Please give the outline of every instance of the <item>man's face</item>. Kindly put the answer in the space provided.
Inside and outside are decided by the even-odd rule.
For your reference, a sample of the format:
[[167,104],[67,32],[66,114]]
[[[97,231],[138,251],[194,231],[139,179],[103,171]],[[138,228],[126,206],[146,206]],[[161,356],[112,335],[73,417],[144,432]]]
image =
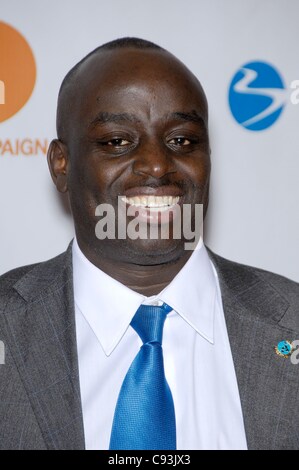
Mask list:
[[[88,59],[80,69],[75,99],[72,103],[68,118],[68,136],[66,140],[68,156],[67,183],[77,236],[80,245],[100,256],[134,264],[157,264],[174,261],[184,253],[184,239],[146,239],[98,240],[95,234],[95,228],[98,218],[95,214],[96,206],[104,203],[113,205],[117,217],[118,199],[120,195],[128,207],[167,204],[191,204],[194,218],[194,204],[203,204],[207,207],[210,166],[206,102],[198,81],[181,63],[167,53],[154,50],[139,50],[130,48],[102,52]],[[143,217],[153,212],[145,209]],[[156,223],[162,223],[158,216]]]

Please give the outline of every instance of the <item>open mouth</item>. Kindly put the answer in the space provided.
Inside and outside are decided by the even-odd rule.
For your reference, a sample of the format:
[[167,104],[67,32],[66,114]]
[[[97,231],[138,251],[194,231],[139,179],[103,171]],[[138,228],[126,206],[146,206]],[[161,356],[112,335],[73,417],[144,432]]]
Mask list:
[[165,211],[179,203],[180,197],[178,196],[151,196],[153,195],[147,196],[144,195],[142,196],[127,197],[125,196],[121,197],[121,200],[130,206],[143,208],[148,209],[152,211]]
[[127,214],[130,216],[134,216],[139,222],[155,224],[163,224],[172,222],[177,218],[180,211],[182,198],[179,196],[165,195],[161,196],[147,195],[137,195],[135,196],[121,196],[122,203],[125,203],[128,209]]

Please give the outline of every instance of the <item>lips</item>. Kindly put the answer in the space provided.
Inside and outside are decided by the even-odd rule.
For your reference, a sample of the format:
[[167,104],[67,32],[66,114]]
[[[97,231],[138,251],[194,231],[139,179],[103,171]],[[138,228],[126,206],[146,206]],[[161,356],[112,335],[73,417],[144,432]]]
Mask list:
[[179,196],[183,196],[183,191],[179,187],[174,185],[168,184],[169,185],[155,186],[138,186],[127,189],[123,192],[123,196],[128,197],[133,197],[140,196],[138,197],[147,196],[156,196],[154,197],[163,196],[172,196],[176,197]]

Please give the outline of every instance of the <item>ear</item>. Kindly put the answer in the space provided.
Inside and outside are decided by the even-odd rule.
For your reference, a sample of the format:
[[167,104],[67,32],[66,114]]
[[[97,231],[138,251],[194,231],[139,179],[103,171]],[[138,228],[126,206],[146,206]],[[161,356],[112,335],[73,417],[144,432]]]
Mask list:
[[67,173],[69,161],[67,148],[65,144],[58,139],[54,139],[50,144],[47,155],[47,158],[51,176],[56,187],[59,192],[64,193],[68,191],[67,182]]

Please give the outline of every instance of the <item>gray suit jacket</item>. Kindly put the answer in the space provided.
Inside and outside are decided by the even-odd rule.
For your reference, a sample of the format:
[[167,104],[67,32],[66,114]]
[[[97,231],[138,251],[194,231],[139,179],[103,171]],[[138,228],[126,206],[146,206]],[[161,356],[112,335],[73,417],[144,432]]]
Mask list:
[[[5,364],[0,366],[0,449],[84,449],[84,434],[79,382],[75,327],[71,246],[65,253],[47,262],[14,270],[0,277],[0,338],[5,344]],[[299,284],[267,272],[228,261],[209,252],[219,276],[225,314],[240,393],[248,445],[249,449],[299,449],[299,366],[275,354],[274,347],[279,341],[299,339]]]

